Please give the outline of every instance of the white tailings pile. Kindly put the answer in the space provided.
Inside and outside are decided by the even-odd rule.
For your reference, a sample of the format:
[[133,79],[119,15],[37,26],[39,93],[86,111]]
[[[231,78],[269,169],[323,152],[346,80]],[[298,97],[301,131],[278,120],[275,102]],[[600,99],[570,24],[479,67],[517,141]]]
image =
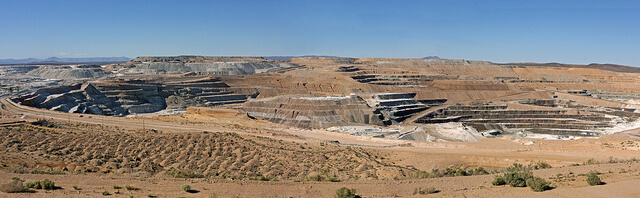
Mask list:
[[25,75],[46,79],[73,79],[71,80],[80,79],[92,79],[101,77],[106,76],[112,74],[112,72],[104,71],[101,67],[97,65],[93,66],[70,66],[42,66],[36,69],[30,71]]
[[199,75],[243,75],[261,73],[270,71],[274,71],[287,68],[300,66],[295,64],[272,62],[226,62],[204,63],[166,62],[151,62],[147,63],[141,63],[127,71],[126,73],[158,74],[180,74],[189,72],[193,72]]

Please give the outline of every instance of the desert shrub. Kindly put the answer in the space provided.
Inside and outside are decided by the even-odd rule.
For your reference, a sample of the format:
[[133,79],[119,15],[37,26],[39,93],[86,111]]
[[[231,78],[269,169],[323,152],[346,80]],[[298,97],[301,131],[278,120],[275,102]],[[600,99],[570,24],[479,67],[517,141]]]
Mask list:
[[592,171],[587,174],[587,180],[586,180],[589,185],[593,186],[597,185],[601,185],[602,183],[599,177],[597,172]]
[[312,181],[323,181],[324,179],[324,177],[320,175],[315,175],[317,176],[313,176],[309,177],[309,180]]
[[34,188],[34,190],[37,182],[39,186],[39,181],[27,181],[25,184],[26,188]]
[[548,183],[548,182],[541,178],[537,177],[533,177],[526,180],[526,185],[530,187],[533,191],[537,192],[541,192],[547,190],[549,186]]
[[439,191],[432,187],[428,187],[430,188],[416,188],[414,192],[414,196],[416,194],[420,194],[424,195],[427,194],[431,194],[439,192]]
[[74,190],[78,190],[79,189],[77,185],[74,185],[72,186]]
[[114,184],[113,189],[121,189],[122,187],[115,185]]
[[62,171],[42,171],[35,169],[37,170],[33,170],[32,169],[31,174],[40,174],[57,175],[65,175],[66,173]]
[[538,162],[537,164],[536,162],[535,169],[547,169],[552,168],[552,166],[545,162]]
[[20,165],[13,166],[6,169],[5,168],[5,172],[9,173],[26,174],[30,172],[27,166],[23,164],[18,164]]
[[329,176],[328,181],[333,182],[340,182],[341,180],[334,176],[335,177],[330,177]]
[[360,196],[355,194],[356,192],[356,190],[355,189],[351,189],[346,187],[339,188],[341,189],[336,190],[336,197],[339,198],[359,198]]
[[516,163],[515,162],[512,166],[505,169],[506,172],[517,172],[524,171],[528,170],[528,168],[521,164]]
[[1,192],[10,193],[15,193],[26,192],[27,190],[24,186],[22,182],[18,180],[14,180],[8,184],[6,184],[0,185],[0,190]]
[[42,186],[43,189],[48,190],[54,189],[55,185],[55,183],[54,182],[47,179],[44,179],[44,180],[40,182]]
[[125,185],[125,187],[126,189],[131,191],[132,190],[137,190],[139,189],[130,185]]
[[42,189],[42,185],[40,181],[34,181],[34,185],[33,188],[36,189]]
[[102,195],[106,196],[111,195],[108,191],[104,191],[103,190]]
[[504,174],[504,179],[506,183],[513,187],[526,187],[526,180],[532,177],[533,177],[531,172],[529,171],[523,171],[519,172],[509,172]]
[[16,180],[20,181],[22,180],[18,177],[12,177],[11,180]]
[[460,168],[458,168],[455,172],[455,176],[466,176],[467,174],[467,173],[464,169]]
[[430,176],[430,174],[428,172],[419,170],[415,172],[412,176],[413,178],[420,179],[429,178]]
[[588,161],[583,163],[585,165],[589,165],[598,164],[598,163],[594,158],[590,158]]
[[499,176],[496,176],[492,182],[492,184],[496,186],[501,185],[505,185],[506,183],[503,177]]
[[191,186],[187,184],[182,185],[181,187],[185,192],[189,192],[191,190]]
[[43,119],[39,119],[38,121],[34,122],[31,123],[31,124],[39,126],[47,127],[52,128],[59,128],[61,127],[57,124],[53,122]]
[[489,174],[488,170],[487,172],[483,167],[479,167],[474,170],[468,172],[472,172],[472,173],[468,175],[482,175]]

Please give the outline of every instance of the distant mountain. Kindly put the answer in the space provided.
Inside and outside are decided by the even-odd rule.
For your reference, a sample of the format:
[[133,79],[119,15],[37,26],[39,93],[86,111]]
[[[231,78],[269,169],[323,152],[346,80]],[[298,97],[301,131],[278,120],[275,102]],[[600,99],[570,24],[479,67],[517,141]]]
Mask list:
[[132,60],[132,58],[124,57],[99,57],[77,58],[67,58],[49,57],[51,58],[43,59],[32,58],[22,59],[0,59],[0,64],[28,64],[41,63],[45,64],[54,63],[86,63],[109,62],[126,62]]
[[290,59],[295,57],[296,58],[313,57],[331,58],[350,58],[348,57],[328,56],[324,55],[305,55],[303,56],[263,56],[263,58],[268,60],[285,61],[290,60]]
[[617,72],[634,73],[640,73],[640,67],[635,67],[622,65],[612,64],[604,64],[592,63],[588,65],[573,64],[553,63],[497,63],[497,65],[510,65],[514,66],[535,67],[559,67],[580,68],[584,68],[597,69]]
[[442,59],[440,57],[436,56],[429,56],[422,58],[423,59]]

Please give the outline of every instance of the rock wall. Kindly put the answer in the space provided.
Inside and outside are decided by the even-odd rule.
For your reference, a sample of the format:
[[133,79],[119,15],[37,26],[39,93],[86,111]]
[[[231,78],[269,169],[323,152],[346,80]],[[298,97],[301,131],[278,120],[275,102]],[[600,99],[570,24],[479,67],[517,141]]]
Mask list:
[[106,76],[112,74],[111,72],[105,71],[100,68],[100,66],[42,66],[36,69],[30,71],[25,75],[37,77],[45,79],[73,79],[71,80],[80,79],[92,79],[101,77]]
[[76,85],[54,87],[41,89],[32,93],[19,96],[15,98],[20,104],[35,107],[67,112],[78,113],[84,113],[104,115],[110,115],[121,116],[126,114],[125,109],[124,109],[115,103],[91,84],[74,84]]
[[376,112],[382,114],[380,115],[384,118],[383,121],[386,125],[396,124],[401,122],[419,112],[426,110],[426,109],[430,107],[412,98],[416,97],[416,93],[381,93],[372,95],[373,100],[371,101],[372,105],[377,109]]
[[284,124],[302,128],[325,128],[333,126],[347,125],[355,123],[377,125],[383,124],[372,108],[368,106],[364,100],[356,95],[348,95],[350,96],[327,97],[296,97],[288,96],[248,101],[241,108],[248,112],[248,116],[263,118],[272,122]]
[[228,89],[228,85],[214,78],[198,78],[194,80],[187,79],[187,81],[172,81],[161,83],[153,81],[134,80],[128,81],[104,81],[45,88],[14,98],[23,105],[66,112],[121,116],[132,114],[149,113],[160,111],[168,108],[175,109],[185,109],[190,106],[218,106],[245,102],[251,95],[238,94]]

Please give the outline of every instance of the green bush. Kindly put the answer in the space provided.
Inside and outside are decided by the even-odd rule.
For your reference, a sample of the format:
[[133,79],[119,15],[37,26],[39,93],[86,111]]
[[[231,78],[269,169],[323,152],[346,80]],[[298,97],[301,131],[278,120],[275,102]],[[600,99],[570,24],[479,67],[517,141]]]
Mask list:
[[455,176],[466,176],[467,174],[467,173],[464,169],[460,168],[459,168],[455,171],[454,175],[455,173]]
[[191,186],[187,184],[185,184],[180,187],[186,192],[192,191],[191,190]]
[[25,184],[26,188],[34,188],[35,190],[35,186],[37,182],[39,185],[39,181],[27,181]]
[[334,176],[335,177],[330,177],[329,176],[328,181],[333,182],[340,182],[341,180]]
[[54,189],[55,185],[55,183],[54,182],[47,179],[44,180],[40,182],[42,186],[43,189],[48,190]]
[[497,186],[501,185],[505,185],[506,183],[503,177],[499,176],[496,176],[492,182],[493,185]]
[[132,190],[137,190],[139,189],[130,185],[125,185],[125,187],[126,189],[131,191]]
[[355,195],[356,191],[355,189],[351,189],[346,187],[342,187],[336,191],[336,194],[337,198],[357,198],[361,196]]
[[552,168],[552,166],[545,162],[539,162],[535,165],[535,169],[547,169]]
[[526,185],[530,187],[533,191],[537,192],[541,192],[546,190],[550,187],[549,186],[548,182],[541,178],[537,177],[533,177],[526,180]]
[[106,196],[111,195],[108,191],[104,191],[103,190],[102,195]]
[[42,189],[43,188],[41,182],[39,181],[35,181],[34,183],[34,187],[32,188],[37,189]]
[[507,167],[506,170],[506,172],[517,172],[524,171],[528,170],[528,168],[521,164],[515,163],[510,167]]
[[421,189],[423,188],[416,188],[414,192],[414,196],[416,194],[420,194],[424,195],[427,194],[431,194],[439,192],[439,191],[432,187],[428,187],[430,188]]
[[592,171],[587,174],[587,180],[586,180],[589,185],[593,186],[597,185],[601,185],[602,183],[602,182],[599,177],[597,172]]
[[521,172],[509,172],[504,174],[504,179],[506,183],[513,187],[526,187],[526,180],[534,176],[532,174],[530,171],[523,171]]

